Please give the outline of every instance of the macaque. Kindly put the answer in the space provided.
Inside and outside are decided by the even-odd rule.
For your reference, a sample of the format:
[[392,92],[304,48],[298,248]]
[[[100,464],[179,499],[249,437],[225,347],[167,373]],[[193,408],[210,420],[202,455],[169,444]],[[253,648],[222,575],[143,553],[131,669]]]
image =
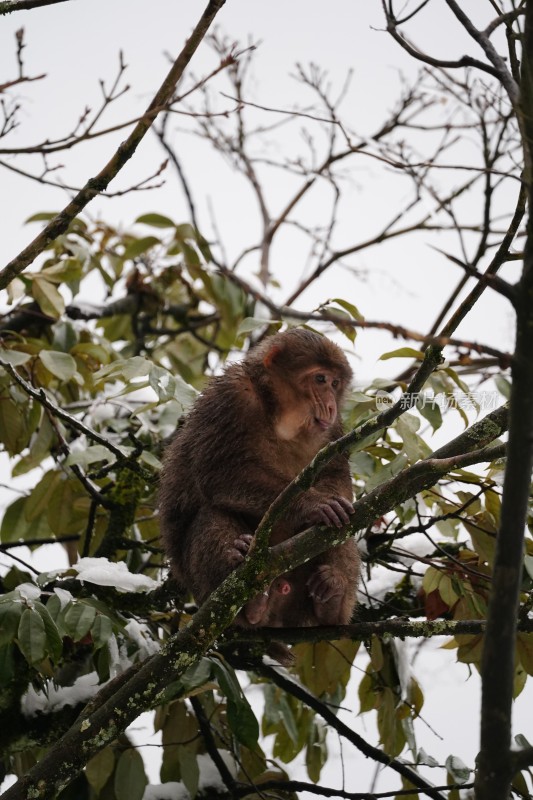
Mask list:
[[[162,540],[175,577],[201,603],[246,557],[258,524],[272,502],[327,443],[343,435],[338,410],[353,374],[342,351],[327,338],[305,329],[295,329],[269,337],[249,352],[242,362],[229,366],[222,375],[211,380],[166,451],[160,486],[160,515]],[[360,560],[354,539],[350,539],[273,581],[267,591],[249,600],[237,617],[236,624],[246,627],[290,627],[349,624],[354,609]],[[282,521],[274,528],[270,544],[275,545],[314,524],[338,528],[347,524],[353,511],[351,478],[346,456],[334,457],[321,472],[312,488],[296,497]]]

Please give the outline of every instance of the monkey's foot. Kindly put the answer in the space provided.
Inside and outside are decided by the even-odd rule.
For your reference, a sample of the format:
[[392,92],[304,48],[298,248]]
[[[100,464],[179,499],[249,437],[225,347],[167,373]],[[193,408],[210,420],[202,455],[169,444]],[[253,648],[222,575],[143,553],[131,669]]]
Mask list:
[[313,602],[314,612],[319,624],[328,625],[345,624],[344,602],[346,590],[346,580],[337,570],[328,564],[323,564],[316,569],[306,583]]
[[244,559],[248,552],[253,539],[253,535],[246,533],[241,533],[233,542],[232,546],[229,547],[228,552],[228,559],[232,570],[233,569],[245,560]]

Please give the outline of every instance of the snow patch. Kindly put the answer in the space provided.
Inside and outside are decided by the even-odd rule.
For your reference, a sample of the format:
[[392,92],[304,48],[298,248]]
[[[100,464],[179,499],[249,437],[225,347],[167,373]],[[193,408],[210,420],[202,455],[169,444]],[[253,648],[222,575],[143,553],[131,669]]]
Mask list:
[[61,611],[74,599],[72,594],[68,591],[57,586],[54,590],[54,592],[57,596],[60,602]]
[[40,588],[34,584],[30,583],[22,583],[17,586],[16,589],[20,597],[26,601],[30,601],[39,600],[41,592]]
[[159,651],[160,647],[159,642],[153,640],[149,627],[145,623],[140,623],[136,620],[132,618],[124,628],[130,639],[139,647],[139,656],[141,660]]
[[[208,754],[200,754],[197,758],[199,773],[199,792],[208,788],[223,794],[228,790],[223,783],[218,770]],[[192,800],[190,795],[183,783],[169,782],[160,785],[148,784],[144,790],[143,800]],[[228,751],[220,750],[220,754],[234,778],[237,773],[235,762],[232,756]]]
[[119,591],[131,591],[135,592],[150,591],[158,587],[159,583],[148,576],[131,573],[124,562],[111,562],[105,558],[86,557],[81,559],[71,568],[78,573],[78,579],[82,582],[86,581],[104,586],[113,586]]
[[65,687],[55,686],[51,683],[47,688],[46,694],[42,691],[36,691],[31,684],[21,699],[21,709],[24,716],[29,717],[34,716],[39,713],[53,713],[67,706],[74,706],[80,703],[85,703],[94,696],[102,686],[99,682],[98,675],[95,671],[77,678],[73,685]]

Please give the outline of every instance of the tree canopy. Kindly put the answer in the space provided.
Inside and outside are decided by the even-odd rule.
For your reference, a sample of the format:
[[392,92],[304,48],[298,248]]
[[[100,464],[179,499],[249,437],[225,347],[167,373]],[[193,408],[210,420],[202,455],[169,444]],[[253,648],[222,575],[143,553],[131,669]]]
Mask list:
[[[34,208],[27,193],[27,224],[38,233],[18,254],[0,266],[0,446],[6,467],[0,528],[0,772],[5,798],[155,800],[186,791],[191,797],[410,796],[456,799],[464,788],[479,800],[532,795],[533,747],[511,724],[512,703],[533,673],[533,515],[531,504],[533,417],[533,242],[529,212],[532,188],[532,0],[486,0],[471,18],[456,0],[445,0],[449,22],[469,47],[459,57],[451,40],[436,55],[423,41],[436,4],[431,0],[401,6],[382,0],[382,24],[402,55],[421,67],[370,135],[358,127],[349,81],[333,86],[322,66],[295,66],[296,102],[289,108],[266,105],[254,86],[257,46],[234,42],[214,25],[225,0],[210,0],[160,84],[136,115],[106,124],[128,89],[123,55],[115,79],[102,85],[102,106],[85,109],[74,129],[60,134],[25,128],[25,87],[45,93],[44,77],[26,69],[24,29],[18,29],[14,45],[18,74],[2,78],[0,166],[25,186],[64,187],[65,205],[52,212]],[[344,410],[345,437],[327,446],[278,498],[256,530],[259,547],[198,609],[171,579],[159,540],[157,484],[163,449],[206,382],[266,335],[299,324],[333,337],[356,366],[361,334],[390,338],[380,360],[396,366],[384,377],[356,382]],[[338,536],[357,538],[364,562],[358,609],[347,627],[276,630],[275,639],[292,645],[295,664],[286,670],[263,659],[270,630],[241,631],[232,626],[236,611],[285,565],[297,566],[329,546],[323,529],[312,528],[269,548],[269,527],[337,452],[349,453],[355,497],[353,518]],[[483,678],[478,763],[465,765],[450,741],[447,762],[441,763],[420,743],[416,723],[423,715],[424,693],[407,657],[405,639],[425,643],[434,635]],[[359,258],[381,247],[382,259],[395,259],[399,283],[413,278],[402,258],[414,236],[428,244],[427,269],[433,327],[383,313],[382,297],[362,308],[350,288],[376,279]],[[226,165],[249,212],[229,246],[180,153],[186,138]],[[393,789],[381,794],[344,775],[331,786],[321,776],[332,750],[327,731],[394,776]],[[353,224],[353,192],[371,192],[360,164],[373,162],[401,198],[391,216]],[[462,322],[497,296],[513,314],[515,347],[462,336]],[[131,726],[147,710],[162,742],[161,787],[148,786],[146,763]],[[114,197],[112,181],[126,172],[132,181],[124,191],[143,200],[127,224],[90,213],[96,197]],[[101,148],[101,167],[78,185],[58,172],[62,155],[72,154],[78,169],[87,146]],[[0,4],[0,20],[25,11],[45,17],[59,0],[9,0]],[[164,181],[181,193],[183,214],[148,210]],[[140,144],[153,136],[166,159],[147,174],[138,170]],[[340,719],[344,703],[377,725],[376,738]],[[192,70],[197,50],[209,51],[213,66],[200,76]],[[209,187],[215,203],[230,203],[228,186],[217,180]],[[45,572],[35,568],[35,558],[53,543],[54,562]],[[458,271],[452,291],[442,289],[442,263]],[[305,762],[307,780],[294,779],[297,758]],[[335,29],[335,17],[324,7],[323,23]],[[286,287],[279,263],[291,264]],[[123,141],[105,148],[118,131]]]

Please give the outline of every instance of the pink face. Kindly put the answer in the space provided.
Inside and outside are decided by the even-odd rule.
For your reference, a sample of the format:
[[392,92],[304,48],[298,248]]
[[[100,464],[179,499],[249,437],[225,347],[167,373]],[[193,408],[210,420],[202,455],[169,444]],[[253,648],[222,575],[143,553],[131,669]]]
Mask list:
[[342,381],[336,373],[329,369],[321,367],[314,367],[302,375],[299,382],[302,388],[302,394],[312,402],[309,411],[312,418],[312,423],[322,430],[327,430],[336,422],[338,411],[337,399],[342,386]]

